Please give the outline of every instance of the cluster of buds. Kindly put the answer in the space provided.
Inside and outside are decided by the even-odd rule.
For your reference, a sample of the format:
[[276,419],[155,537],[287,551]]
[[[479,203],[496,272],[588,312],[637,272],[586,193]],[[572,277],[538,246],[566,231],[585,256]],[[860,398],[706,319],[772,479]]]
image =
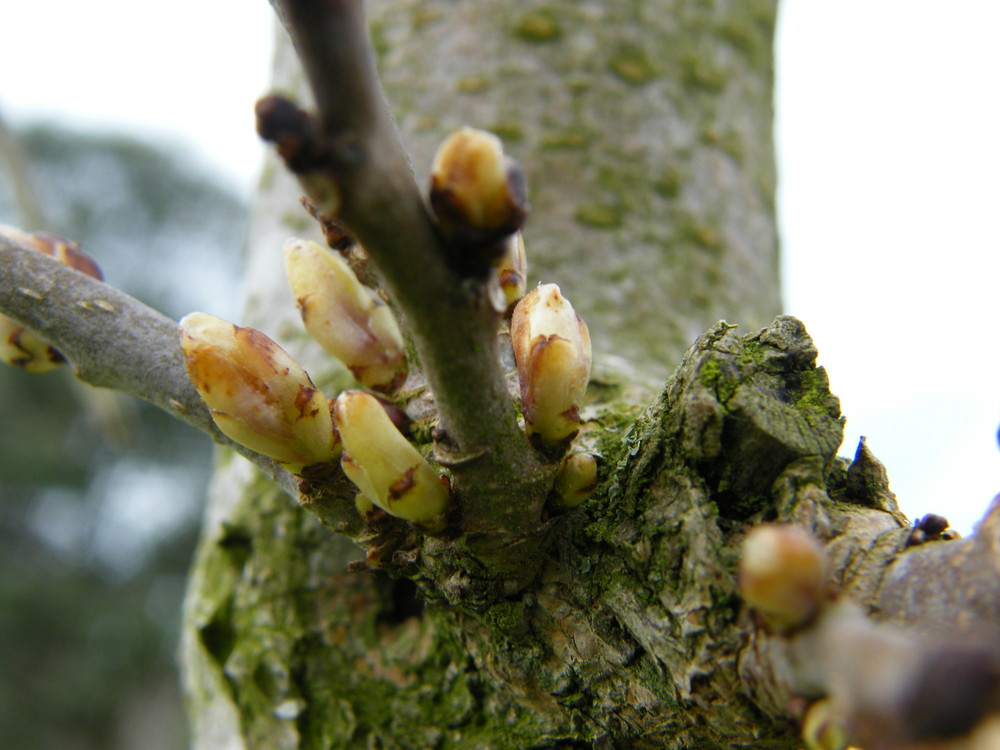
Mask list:
[[181,346],[189,376],[219,429],[237,443],[272,458],[293,473],[300,474],[308,467],[333,461],[339,450],[327,400],[296,361],[270,338],[256,329],[239,327],[208,314],[195,312],[180,320]]
[[453,133],[441,144],[432,163],[430,193],[431,206],[443,234],[460,254],[455,260],[461,271],[480,278],[487,275],[505,253],[503,239],[519,231],[527,216],[527,202],[523,175],[515,160],[504,154],[500,138],[488,132],[466,127]]
[[554,283],[539,286],[524,297],[514,310],[511,322],[511,335],[520,384],[522,408],[528,434],[534,443],[545,449],[560,449],[565,447],[578,432],[581,421],[579,408],[585,393],[591,368],[591,347],[588,328]]
[[316,341],[329,353],[341,361],[361,384],[374,390],[391,391],[401,385],[406,376],[407,366],[404,341],[397,323],[390,309],[375,291],[361,283],[344,258],[311,241],[290,239],[284,249],[286,272],[305,327]]
[[754,528],[744,541],[739,568],[739,588],[743,599],[760,613],[769,626],[779,632],[791,631],[811,621],[826,598],[826,566],[824,553],[818,542],[806,531],[796,526],[784,524],[766,524]]
[[[50,344],[9,317],[0,315],[0,361],[36,373],[52,370],[65,362],[65,357]],[[0,235],[23,246],[45,254],[95,279],[103,280],[102,272],[94,260],[80,250],[78,243],[54,235],[43,233],[29,234],[15,227],[0,225]]]
[[343,446],[341,464],[345,474],[361,491],[360,509],[369,503],[393,515],[418,524],[430,531],[441,529],[450,494],[446,481],[407,440],[394,425],[380,402],[373,396],[362,391],[344,391],[333,403],[333,418]]

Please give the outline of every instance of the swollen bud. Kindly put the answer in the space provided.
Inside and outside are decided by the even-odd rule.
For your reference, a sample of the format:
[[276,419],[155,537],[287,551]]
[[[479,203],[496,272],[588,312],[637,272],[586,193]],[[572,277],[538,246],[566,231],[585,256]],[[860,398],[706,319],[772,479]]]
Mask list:
[[286,272],[305,327],[322,347],[349,368],[356,379],[365,386],[376,390],[391,391],[401,385],[406,376],[407,368],[404,342],[397,323],[390,309],[373,290],[363,285],[343,258],[310,241],[291,239],[284,246]]
[[593,455],[585,453],[576,453],[562,458],[556,477],[553,489],[553,499],[557,506],[566,509],[575,507],[586,501],[593,492],[597,485],[597,461]]
[[511,336],[519,377],[523,412],[529,437],[547,448],[564,447],[576,434],[581,423],[579,408],[585,393],[591,367],[591,347],[588,329],[555,284],[539,285],[519,302],[513,313],[511,324]]
[[449,240],[470,250],[485,250],[483,257],[467,257],[462,259],[477,275],[485,272],[504,250],[496,244],[502,239],[520,229],[527,215],[527,202],[523,175],[517,163],[510,157],[504,155],[500,138],[486,131],[465,127],[449,135],[438,149],[432,165],[430,195],[430,203],[442,231]]
[[290,472],[300,474],[305,467],[333,461],[339,450],[327,401],[298,363],[270,338],[256,329],[239,327],[208,314],[195,312],[180,320],[181,346],[188,374],[220,430],[233,440],[284,465]]
[[398,430],[376,398],[362,391],[344,391],[333,403],[333,417],[344,448],[341,463],[345,474],[359,488],[366,499],[390,514],[435,530],[443,526],[443,515],[449,500],[449,490],[442,478]]
[[809,621],[824,601],[826,585],[826,570],[824,553],[818,542],[807,532],[799,527],[785,524],[766,524],[754,528],[745,539],[739,566],[739,588],[744,600],[762,614],[769,625],[780,631],[789,631]]
[[[62,354],[46,341],[7,316],[0,315],[0,361],[34,373],[46,372],[57,367],[66,361]],[[19,244],[47,255],[93,278],[103,281],[103,275],[96,262],[80,249],[78,243],[47,233],[27,233],[15,227],[0,224],[0,235]]]

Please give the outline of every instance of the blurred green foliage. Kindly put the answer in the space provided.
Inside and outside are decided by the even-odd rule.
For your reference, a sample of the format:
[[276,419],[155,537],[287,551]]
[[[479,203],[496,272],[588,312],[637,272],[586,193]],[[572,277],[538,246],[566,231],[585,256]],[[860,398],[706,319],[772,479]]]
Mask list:
[[[39,376],[0,366],[0,748],[7,750],[130,748],[180,750],[187,741],[174,661],[184,582],[197,531],[212,454],[210,441],[147,404],[79,386],[66,368]],[[234,317],[247,210],[243,201],[204,168],[167,149],[123,137],[36,127],[18,134],[46,230],[78,241],[101,265],[108,281],[176,319],[195,308]],[[0,176],[0,223],[20,224],[10,185]]]

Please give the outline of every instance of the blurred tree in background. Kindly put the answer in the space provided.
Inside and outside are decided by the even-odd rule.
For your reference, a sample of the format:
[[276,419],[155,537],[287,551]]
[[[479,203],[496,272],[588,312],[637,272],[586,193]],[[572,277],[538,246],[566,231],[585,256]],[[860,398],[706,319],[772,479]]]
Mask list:
[[[185,578],[200,519],[203,492],[211,467],[211,441],[146,403],[79,386],[65,368],[41,376],[0,367],[0,616],[0,747],[10,750],[117,748],[143,747],[150,750],[186,747],[186,732],[175,672],[175,647]],[[78,241],[104,267],[109,282],[176,318],[196,308],[231,317],[236,307],[245,203],[203,168],[168,150],[119,136],[75,133],[47,126],[29,128],[17,136],[36,206],[46,230]],[[0,175],[0,222],[36,229],[17,200],[11,170]]]

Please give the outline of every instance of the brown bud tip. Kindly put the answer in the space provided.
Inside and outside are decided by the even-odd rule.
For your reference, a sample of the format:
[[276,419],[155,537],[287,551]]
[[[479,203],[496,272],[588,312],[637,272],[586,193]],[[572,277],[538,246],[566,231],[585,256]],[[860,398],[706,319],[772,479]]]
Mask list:
[[257,120],[257,131],[262,139],[275,145],[279,154],[292,172],[297,173],[313,171],[320,168],[325,161],[316,125],[312,116],[286,97],[274,94],[262,98],[255,104],[255,113]]
[[27,233],[15,227],[0,224],[0,234],[15,242],[49,256],[97,280],[103,280],[103,273],[94,259],[80,249],[79,243],[50,233],[43,232]]
[[[46,372],[57,367],[66,361],[62,354],[46,341],[10,318],[0,315],[0,361],[34,373]],[[52,234],[40,232],[30,234],[12,226],[0,225],[0,235],[27,248],[40,252],[97,280],[103,280],[103,274],[95,261],[81,250],[78,243]]]
[[938,535],[945,531],[949,526],[949,521],[942,516],[934,514],[926,514],[917,522],[916,527],[930,536]]

